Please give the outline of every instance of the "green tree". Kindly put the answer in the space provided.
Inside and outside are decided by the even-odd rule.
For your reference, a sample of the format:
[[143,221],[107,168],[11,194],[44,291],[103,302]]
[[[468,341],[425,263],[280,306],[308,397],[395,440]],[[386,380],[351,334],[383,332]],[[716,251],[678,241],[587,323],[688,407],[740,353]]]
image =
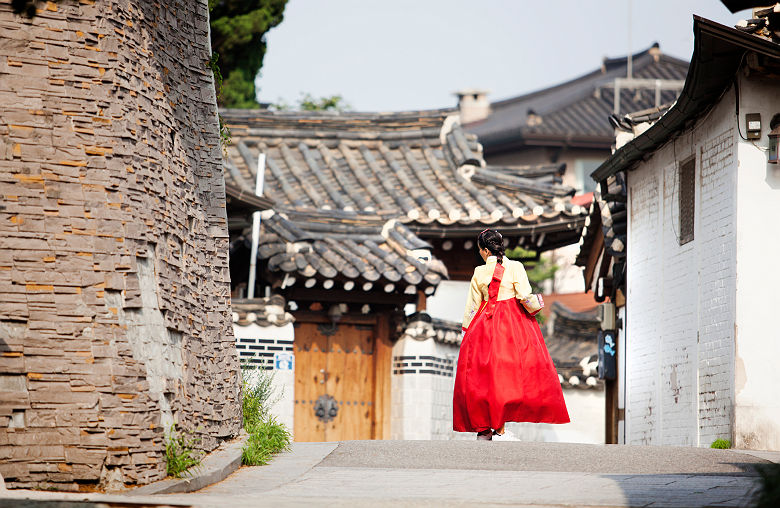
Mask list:
[[211,61],[216,61],[222,78],[222,87],[217,99],[220,107],[237,108],[255,108],[259,106],[256,98],[255,79],[261,68],[266,50],[265,33],[282,22],[284,9],[288,0],[208,0],[211,23],[211,38],[212,50],[216,55]]
[[303,93],[295,105],[291,105],[282,100],[272,105],[271,108],[280,111],[298,110],[307,111],[347,111],[351,109],[351,105],[346,102],[342,96],[338,94],[329,96],[316,97],[308,93]]
[[537,256],[536,251],[526,250],[520,247],[516,247],[515,249],[507,250],[506,255],[508,258],[521,261],[525,267],[528,278],[534,292],[539,293],[543,292],[541,286],[544,281],[552,279],[559,268],[549,257],[543,255]]
[[[534,251],[525,249],[518,247],[506,250],[506,256],[511,259],[521,261],[525,267],[528,278],[534,293],[542,293],[542,283],[553,278],[559,267],[552,260],[549,256],[539,255]],[[536,314],[536,318],[540,325],[544,324],[546,319],[541,312]]]

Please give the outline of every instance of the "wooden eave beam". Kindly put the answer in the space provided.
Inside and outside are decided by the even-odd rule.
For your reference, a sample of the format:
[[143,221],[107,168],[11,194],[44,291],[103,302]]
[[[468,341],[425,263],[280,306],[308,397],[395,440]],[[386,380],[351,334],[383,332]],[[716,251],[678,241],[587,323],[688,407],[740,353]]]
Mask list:
[[592,246],[591,246],[584,272],[583,273],[585,281],[585,287],[587,291],[590,288],[593,281],[593,277],[599,258],[602,253],[606,254],[604,251],[604,237],[602,229],[599,224]]

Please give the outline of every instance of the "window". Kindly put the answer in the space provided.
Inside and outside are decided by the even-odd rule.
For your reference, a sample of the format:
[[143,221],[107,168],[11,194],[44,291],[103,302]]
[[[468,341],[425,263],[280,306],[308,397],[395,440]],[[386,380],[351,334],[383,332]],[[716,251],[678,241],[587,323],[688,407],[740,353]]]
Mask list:
[[678,169],[678,179],[680,187],[679,196],[679,244],[684,245],[694,239],[695,182],[695,156],[681,163]]
[[596,182],[591,178],[590,174],[599,167],[603,161],[602,159],[577,159],[575,162],[575,170],[576,186],[578,193],[586,193],[594,191],[596,187]]

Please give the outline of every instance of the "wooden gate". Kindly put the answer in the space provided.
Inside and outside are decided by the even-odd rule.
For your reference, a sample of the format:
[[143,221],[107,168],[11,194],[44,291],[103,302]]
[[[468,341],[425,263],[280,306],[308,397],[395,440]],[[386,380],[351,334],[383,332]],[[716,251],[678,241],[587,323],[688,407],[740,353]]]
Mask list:
[[383,332],[376,324],[342,323],[335,325],[328,323],[304,322],[299,321],[295,324],[295,389],[294,434],[295,441],[329,441],[374,439],[383,437],[383,422],[390,414],[385,414],[389,400],[389,342],[382,337],[377,342],[377,332]]

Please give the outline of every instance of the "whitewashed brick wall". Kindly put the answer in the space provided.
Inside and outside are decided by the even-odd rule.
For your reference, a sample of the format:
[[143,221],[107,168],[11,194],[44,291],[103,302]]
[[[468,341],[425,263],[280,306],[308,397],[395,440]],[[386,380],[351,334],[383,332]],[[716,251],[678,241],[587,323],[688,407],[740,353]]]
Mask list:
[[736,177],[733,132],[729,130],[705,143],[701,148],[701,200],[699,228],[700,237],[699,316],[698,398],[699,444],[706,447],[717,438],[730,439],[734,393],[734,340],[736,273]]
[[[732,130],[721,124],[720,132],[712,136],[712,126],[682,137],[665,147],[629,175],[628,293],[626,347],[626,443],[643,444],[707,446],[718,437],[730,438],[731,407],[733,402],[735,295],[735,164]],[[679,188],[677,164],[691,156],[696,156],[696,196],[694,240],[679,246]]]
[[[662,296],[658,310],[660,348],[657,393],[660,405],[659,418],[662,423],[658,430],[657,444],[668,445],[697,445],[696,417],[697,316],[697,291],[698,281],[696,247],[698,239],[679,246],[679,197],[680,187],[677,164],[665,166],[664,171],[663,197],[659,202],[662,221],[659,242],[662,246],[663,257],[659,279]],[[695,179],[698,183],[699,167],[697,159]],[[696,198],[700,194],[696,185]],[[694,214],[697,221],[700,214]]]
[[628,304],[626,362],[626,444],[654,444],[655,429],[658,417],[657,386],[659,355],[660,319],[659,313],[661,294],[658,280],[662,265],[662,258],[658,241],[661,236],[659,214],[660,188],[660,174],[645,168],[629,174],[629,212],[627,300]]

